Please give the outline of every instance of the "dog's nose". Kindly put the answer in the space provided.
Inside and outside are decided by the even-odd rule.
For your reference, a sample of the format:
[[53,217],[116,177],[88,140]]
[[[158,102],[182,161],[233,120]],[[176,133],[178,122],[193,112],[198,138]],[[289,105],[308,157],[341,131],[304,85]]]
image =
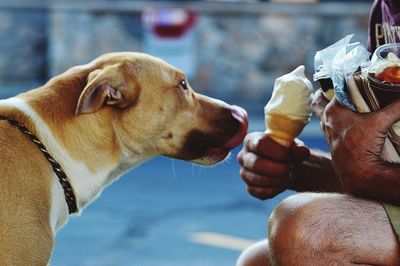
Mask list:
[[240,126],[239,129],[232,138],[228,140],[228,141],[224,146],[231,149],[237,146],[241,143],[243,142],[243,140],[247,133],[248,127],[248,116],[246,110],[238,106],[230,106],[232,117],[238,122]]

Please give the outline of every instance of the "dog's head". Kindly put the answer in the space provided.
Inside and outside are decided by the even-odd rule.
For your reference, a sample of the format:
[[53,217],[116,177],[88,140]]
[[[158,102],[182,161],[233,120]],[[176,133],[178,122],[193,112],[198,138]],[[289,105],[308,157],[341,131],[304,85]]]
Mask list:
[[191,87],[184,74],[179,70],[161,60],[148,55],[137,53],[111,53],[100,57],[92,62],[86,85],[79,98],[76,109],[76,115],[80,116],[90,113],[104,112],[111,113],[113,126],[119,144],[125,153],[147,153],[151,155],[163,155],[206,165],[214,164],[224,159],[228,154],[230,150],[241,143],[247,131],[248,124],[246,112],[242,108],[229,105],[221,101],[196,93]]

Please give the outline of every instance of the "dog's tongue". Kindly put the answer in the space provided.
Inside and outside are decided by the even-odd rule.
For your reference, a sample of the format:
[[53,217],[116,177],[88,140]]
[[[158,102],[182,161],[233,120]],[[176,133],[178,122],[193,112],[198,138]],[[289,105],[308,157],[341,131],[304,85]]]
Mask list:
[[238,106],[231,106],[231,109],[232,115],[240,124],[240,128],[236,134],[230,139],[225,143],[224,147],[227,148],[231,149],[237,146],[243,142],[243,140],[247,133],[248,127],[248,119],[247,112],[242,108]]

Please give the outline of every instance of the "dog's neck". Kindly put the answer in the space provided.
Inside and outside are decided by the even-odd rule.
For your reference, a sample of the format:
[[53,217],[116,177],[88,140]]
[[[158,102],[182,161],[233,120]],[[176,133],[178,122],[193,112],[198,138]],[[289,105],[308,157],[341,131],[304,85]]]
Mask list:
[[[0,101],[0,106],[16,109],[25,115],[28,120],[32,121],[31,129],[36,135],[45,145],[52,156],[62,165],[75,193],[78,208],[80,212],[101,193],[104,188],[115,180],[126,171],[153,157],[152,155],[146,154],[137,154],[134,156],[130,155],[118,146],[118,140],[109,137],[111,133],[106,130],[112,130],[111,125],[109,129],[105,128],[105,125],[100,125],[102,132],[106,131],[108,135],[107,138],[103,138],[102,133],[93,128],[89,120],[78,123],[76,123],[71,119],[61,119],[64,121],[58,121],[60,127],[56,133],[51,124],[55,122],[47,120],[50,117],[54,118],[50,107],[47,108],[45,117],[37,112],[26,97],[15,97]],[[54,224],[54,230],[56,231],[64,224],[67,219],[66,213],[68,209],[64,199],[63,191],[57,179],[53,178],[52,196],[54,204],[58,204],[58,206],[52,206],[51,215],[51,224]],[[77,152],[79,146],[79,154]]]

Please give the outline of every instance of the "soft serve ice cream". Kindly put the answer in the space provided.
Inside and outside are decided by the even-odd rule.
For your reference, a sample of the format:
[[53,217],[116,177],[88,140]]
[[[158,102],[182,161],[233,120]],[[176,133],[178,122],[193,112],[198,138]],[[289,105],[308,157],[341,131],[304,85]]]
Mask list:
[[311,95],[313,91],[312,83],[305,77],[305,67],[301,65],[291,72],[275,80],[273,92],[271,98],[264,109],[266,128],[267,128],[266,133],[277,142],[286,147],[289,147],[293,141],[301,132],[308,123],[312,112],[311,105]]

